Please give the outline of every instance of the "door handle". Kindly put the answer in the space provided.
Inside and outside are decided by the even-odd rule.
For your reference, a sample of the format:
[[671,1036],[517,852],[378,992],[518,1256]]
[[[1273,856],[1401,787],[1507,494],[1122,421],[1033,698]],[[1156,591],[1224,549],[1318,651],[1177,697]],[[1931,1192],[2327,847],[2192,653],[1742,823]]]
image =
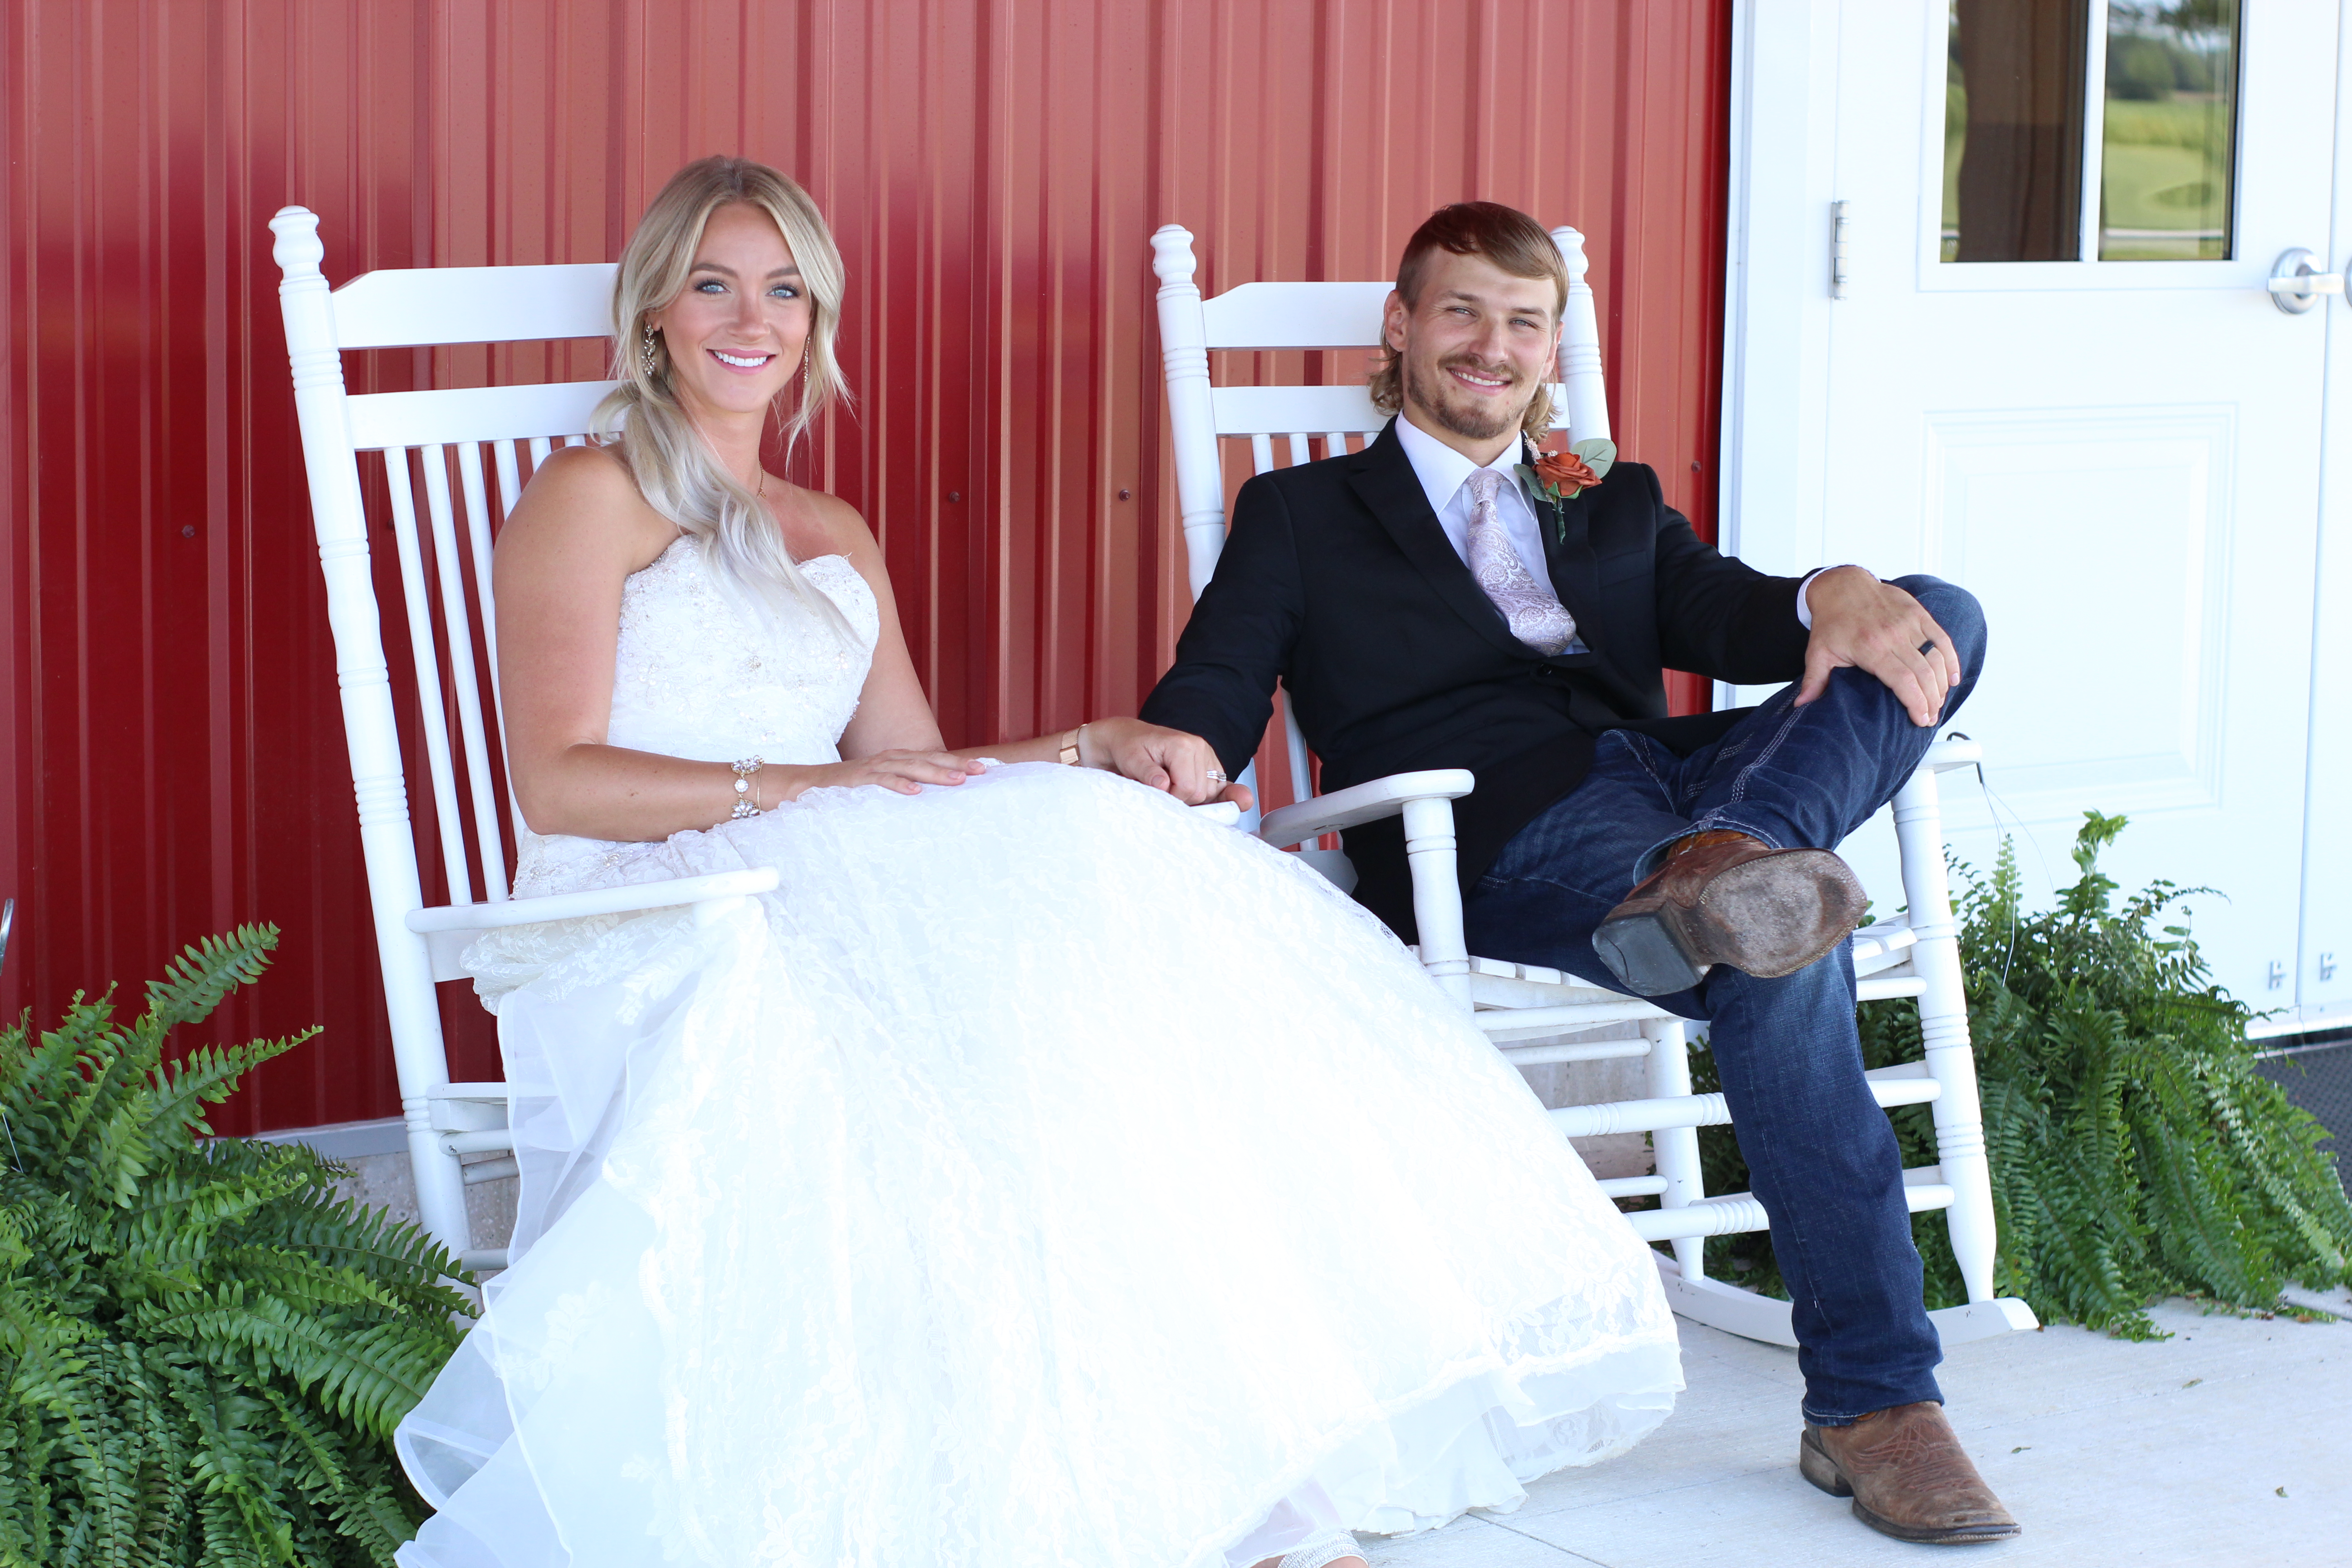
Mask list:
[[2304,247],[2288,248],[2277,260],[2266,286],[2274,305],[2285,313],[2304,313],[2318,303],[2321,296],[2346,294],[2345,275],[2316,270],[2314,253]]

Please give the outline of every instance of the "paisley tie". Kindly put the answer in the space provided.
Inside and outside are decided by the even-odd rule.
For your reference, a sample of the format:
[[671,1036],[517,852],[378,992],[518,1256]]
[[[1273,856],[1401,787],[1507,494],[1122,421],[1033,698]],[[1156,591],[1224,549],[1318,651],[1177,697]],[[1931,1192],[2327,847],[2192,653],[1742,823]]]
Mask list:
[[1559,655],[1575,637],[1575,621],[1549,584],[1532,576],[1512,544],[1499,515],[1496,497],[1506,476],[1490,468],[1475,470],[1466,481],[1475,505],[1467,533],[1467,563],[1480,586],[1505,617],[1514,637],[1545,655]]

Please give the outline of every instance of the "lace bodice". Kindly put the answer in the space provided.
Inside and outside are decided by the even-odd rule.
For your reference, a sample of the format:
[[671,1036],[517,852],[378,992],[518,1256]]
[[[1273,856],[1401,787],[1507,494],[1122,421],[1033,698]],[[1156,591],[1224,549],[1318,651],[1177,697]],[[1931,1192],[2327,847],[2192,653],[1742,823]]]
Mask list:
[[[612,745],[699,761],[730,762],[755,755],[769,763],[809,764],[839,761],[838,740],[856,710],[878,632],[878,606],[871,589],[845,555],[826,555],[802,563],[804,575],[842,610],[860,645],[849,650],[810,613],[788,609],[769,616],[727,590],[709,573],[700,539],[684,534],[624,584],[607,742]],[[533,834],[519,826],[518,896],[556,892],[612,879],[616,862],[646,847]]]
[[734,761],[755,753],[770,763],[814,763],[838,761],[837,741],[856,710],[878,628],[877,606],[870,589],[845,555],[825,555],[803,563],[806,577],[838,605],[860,640],[860,651],[846,650],[812,615],[784,613],[752,625],[753,612],[711,577],[699,539],[685,534],[626,582],[623,592],[608,743],[617,746],[702,761]]

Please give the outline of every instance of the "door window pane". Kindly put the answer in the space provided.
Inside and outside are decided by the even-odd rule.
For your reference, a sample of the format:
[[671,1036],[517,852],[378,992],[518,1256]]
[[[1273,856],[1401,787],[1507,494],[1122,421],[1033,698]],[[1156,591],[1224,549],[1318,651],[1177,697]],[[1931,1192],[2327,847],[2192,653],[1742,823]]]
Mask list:
[[2074,260],[2081,252],[2082,180],[2088,17],[2087,0],[1950,0],[1942,259],[1963,262]]
[[2238,0],[2109,0],[2105,81],[2099,252],[2100,260],[2226,259],[2231,253],[2231,190],[2237,74]]

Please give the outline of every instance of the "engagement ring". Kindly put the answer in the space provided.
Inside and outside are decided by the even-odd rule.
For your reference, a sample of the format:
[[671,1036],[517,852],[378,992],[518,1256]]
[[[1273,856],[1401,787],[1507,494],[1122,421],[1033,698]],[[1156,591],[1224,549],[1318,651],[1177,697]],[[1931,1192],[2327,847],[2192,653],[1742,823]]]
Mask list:
[[1225,785],[1231,783],[1229,776],[1221,771],[1213,769],[1206,772],[1205,776],[1210,783],[1220,785]]

